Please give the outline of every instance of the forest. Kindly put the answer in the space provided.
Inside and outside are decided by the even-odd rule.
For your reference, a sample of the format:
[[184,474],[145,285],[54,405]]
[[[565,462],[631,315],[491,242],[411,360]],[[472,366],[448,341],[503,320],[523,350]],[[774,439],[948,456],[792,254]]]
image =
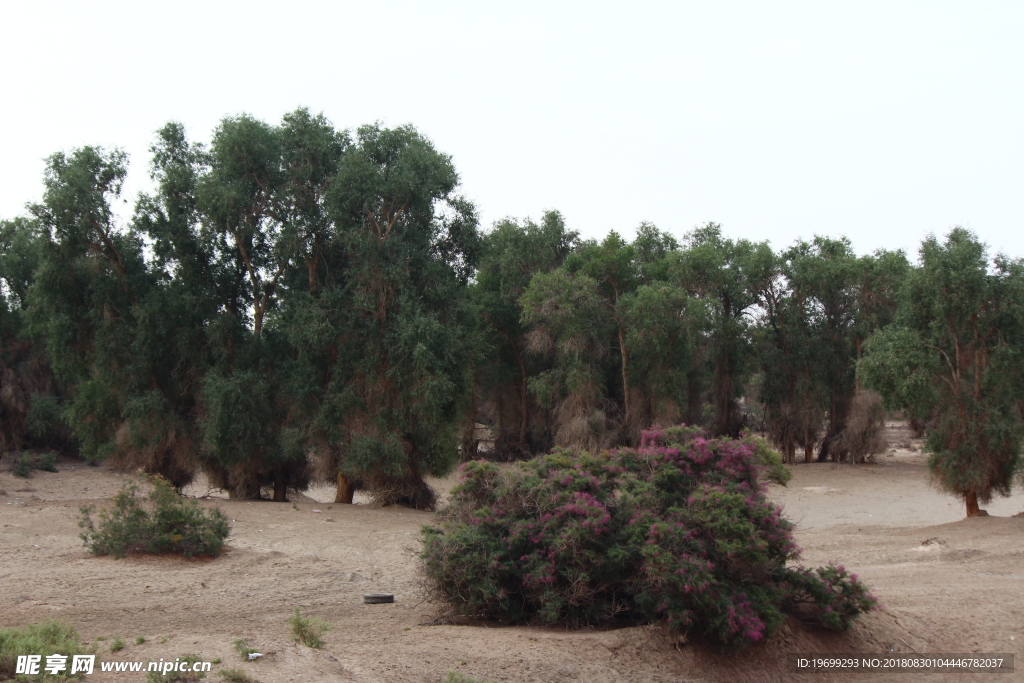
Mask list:
[[[595,450],[638,445],[645,428],[683,424],[700,427],[711,436],[737,436],[744,430],[763,432],[787,462],[861,462],[885,448],[880,438],[886,417],[901,414],[927,439],[930,468],[939,486],[963,499],[968,515],[1018,482],[1024,427],[1024,261],[993,254],[964,227],[924,239],[916,260],[897,250],[858,255],[849,240],[820,236],[785,247],[728,238],[724,227],[709,222],[678,238],[644,222],[631,241],[613,231],[601,241],[582,239],[555,210],[534,219],[508,218],[481,230],[474,205],[461,195],[454,162],[412,126],[339,130],[323,116],[299,108],[274,125],[244,115],[224,118],[206,146],[189,140],[180,124],[170,123],[157,132],[149,165],[154,190],[136,198],[130,220],[117,216],[129,160],[121,150],[84,147],[48,157],[41,201],[0,225],[0,452],[57,452],[162,476],[180,488],[201,472],[235,498],[280,500],[315,481],[338,483],[337,501],[351,503],[354,490],[367,490],[377,501],[430,509],[436,500],[425,480],[474,457],[518,461],[563,445]],[[494,447],[482,452],[478,424],[490,428]]]

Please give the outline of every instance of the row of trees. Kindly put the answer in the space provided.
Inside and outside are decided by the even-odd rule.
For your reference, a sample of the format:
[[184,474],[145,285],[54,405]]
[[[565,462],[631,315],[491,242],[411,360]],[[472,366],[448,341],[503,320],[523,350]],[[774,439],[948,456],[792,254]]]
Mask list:
[[[355,487],[370,489],[380,500],[429,507],[434,501],[423,479],[477,453],[477,423],[491,426],[498,455],[511,459],[569,443],[588,448],[636,444],[640,430],[654,423],[698,423],[715,435],[735,435],[744,427],[763,427],[791,463],[801,449],[806,460],[859,458],[870,448],[850,422],[851,407],[863,405],[876,421],[883,415],[857,377],[930,429],[933,451],[954,454],[934,468],[954,491],[981,499],[1010,486],[1020,442],[1021,264],[1001,258],[992,264],[974,236],[955,229],[946,242],[926,241],[918,267],[896,251],[857,257],[848,241],[817,237],[776,253],[767,242],[731,241],[714,223],[698,228],[681,241],[645,223],[631,242],[613,232],[601,242],[582,240],[552,211],[537,222],[507,219],[482,235],[473,206],[457,193],[459,180],[451,161],[411,127],[340,130],[302,108],[273,126],[244,115],[223,120],[208,147],[189,142],[179,124],[165,126],[152,150],[153,194],[140,196],[126,226],[115,217],[128,162],[122,152],[84,148],[49,158],[43,199],[23,217],[1,223],[0,448],[57,447],[157,473],[182,486],[201,468],[235,497],[255,497],[271,486],[276,501],[315,478],[338,481],[338,500],[349,501]],[[957,358],[948,378],[939,372],[942,354]],[[976,460],[989,475],[960,475]],[[953,342],[933,336],[962,323]]]

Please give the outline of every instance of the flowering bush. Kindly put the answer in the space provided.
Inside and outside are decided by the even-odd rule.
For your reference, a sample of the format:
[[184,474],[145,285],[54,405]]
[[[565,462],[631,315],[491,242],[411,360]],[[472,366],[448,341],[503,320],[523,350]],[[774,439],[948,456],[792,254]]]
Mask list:
[[786,568],[798,555],[789,523],[766,497],[761,480],[764,458],[755,439],[707,439],[698,428],[677,427],[644,432],[640,448],[591,453],[559,450],[525,463],[521,469],[503,472],[493,464],[481,461],[466,463],[448,506],[439,512],[440,527],[424,526],[423,568],[430,584],[459,614],[499,618],[514,623],[538,619],[548,623],[589,624],[665,622],[669,627],[724,647],[743,647],[771,635],[787,611],[826,627],[842,630],[876,603],[863,585],[841,568]]

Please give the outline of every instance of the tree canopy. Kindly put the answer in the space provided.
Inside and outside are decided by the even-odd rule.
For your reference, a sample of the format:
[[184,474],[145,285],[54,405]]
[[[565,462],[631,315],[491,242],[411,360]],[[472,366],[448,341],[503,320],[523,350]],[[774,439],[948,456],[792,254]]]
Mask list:
[[201,472],[235,497],[283,499],[315,480],[338,484],[337,500],[348,503],[360,488],[380,502],[432,507],[435,498],[424,480],[480,453],[481,427],[493,435],[493,459],[519,459],[560,446],[595,449],[637,445],[643,428],[680,423],[699,426],[718,437],[761,428],[788,460],[860,460],[881,446],[871,435],[885,415],[871,389],[928,431],[932,468],[943,487],[964,497],[972,514],[994,494],[1006,493],[1018,468],[1024,388],[1022,262],[989,255],[966,229],[924,241],[918,265],[896,251],[857,256],[848,240],[817,236],[778,250],[768,243],[731,239],[713,222],[677,238],[645,222],[631,239],[616,231],[599,240],[582,239],[556,210],[537,219],[507,218],[481,232],[474,205],[460,194],[455,163],[412,126],[338,129],[322,115],[299,108],[274,125],[244,114],[223,118],[207,144],[194,143],[174,121],[157,131],[149,167],[154,190],[138,197],[129,219],[117,213],[129,162],[122,150],[83,147],[48,158],[41,200],[0,228],[0,449],[55,448],[163,476],[180,488]]

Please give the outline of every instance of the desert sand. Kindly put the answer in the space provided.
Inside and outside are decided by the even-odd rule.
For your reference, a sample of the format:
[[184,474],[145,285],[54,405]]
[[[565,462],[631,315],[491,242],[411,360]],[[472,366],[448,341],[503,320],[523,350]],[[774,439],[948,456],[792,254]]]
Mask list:
[[[197,484],[186,491],[206,506],[219,506],[233,522],[228,551],[217,559],[189,560],[171,557],[110,558],[89,556],[78,537],[79,506],[110,500],[126,475],[106,467],[90,467],[71,460],[59,462],[59,473],[34,472],[30,480],[15,478],[4,461],[0,474],[0,626],[8,627],[58,618],[74,626],[105,660],[156,660],[194,654],[205,660],[222,659],[206,680],[217,681],[219,668],[236,667],[264,683],[283,681],[440,682],[453,670],[481,680],[528,682],[767,681],[814,680],[899,681],[1024,680],[1024,501],[1020,493],[991,502],[988,517],[965,519],[962,502],[931,487],[920,444],[897,426],[890,436],[895,448],[868,465],[801,464],[790,467],[794,477],[787,487],[772,486],[771,494],[794,523],[806,566],[838,562],[859,573],[885,607],[861,619],[849,633],[838,635],[809,631],[790,621],[775,638],[738,655],[719,655],[693,643],[680,643],[656,626],[604,630],[506,626],[496,623],[436,624],[439,607],[425,601],[418,574],[419,528],[432,522],[432,514],[400,508],[373,508],[364,497],[351,506],[332,504],[333,491],[323,487],[292,496],[292,503],[229,501]],[[909,652],[1012,652],[1019,658],[1015,673],[1006,675],[868,674],[795,675],[786,671],[787,652]],[[294,644],[287,620],[295,607],[332,624],[322,651]],[[244,664],[231,646],[236,638],[246,639],[265,656]],[[144,680],[144,674],[97,673],[84,679],[95,682]],[[395,604],[363,605],[363,593],[393,592]],[[108,642],[123,637],[128,647],[111,656]],[[453,485],[452,479],[432,482],[443,493]]]

